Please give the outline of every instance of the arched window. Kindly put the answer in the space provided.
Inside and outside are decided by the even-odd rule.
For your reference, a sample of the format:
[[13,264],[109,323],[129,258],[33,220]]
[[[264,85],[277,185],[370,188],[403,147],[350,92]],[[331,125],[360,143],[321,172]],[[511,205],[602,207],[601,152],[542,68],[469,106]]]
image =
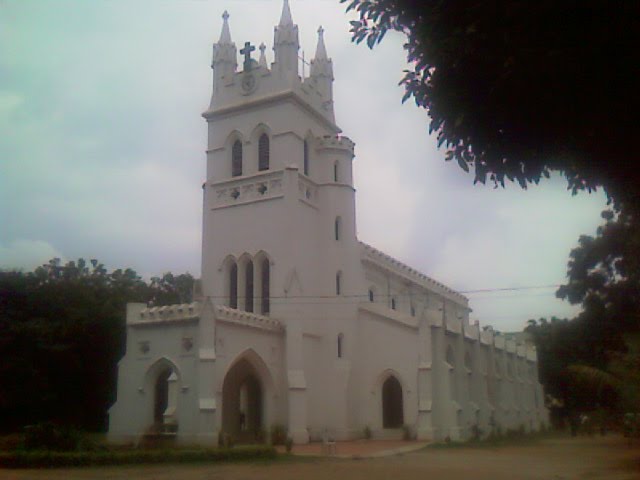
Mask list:
[[335,239],[336,241],[340,240],[341,230],[341,219],[340,217],[336,217],[334,224],[334,229]]
[[269,170],[270,148],[270,144],[268,134],[264,133],[259,137],[258,148],[258,167],[259,171]]
[[416,310],[414,305],[412,303],[410,306],[410,313],[412,317],[415,317],[416,315]]
[[374,302],[374,293],[373,289],[369,289],[368,293],[369,299],[370,302]]
[[254,289],[253,280],[253,262],[249,261],[246,265],[245,270],[245,311],[250,312],[254,312],[253,305],[253,287]]
[[308,176],[309,174],[309,152],[308,141],[304,139],[303,146],[303,170],[304,174]]
[[229,275],[229,307],[234,309],[238,309],[238,271],[236,263],[233,263],[230,268]]
[[336,275],[336,295],[341,295],[341,272],[338,272]]
[[337,160],[334,164],[334,182],[338,182],[339,180],[339,175],[338,171],[339,169]]
[[397,306],[395,297],[392,297],[391,300],[391,309],[395,311]]
[[344,337],[342,333],[340,333],[337,338],[337,352],[338,358],[342,358],[343,354],[343,339]]
[[270,312],[270,263],[268,258],[266,258],[262,261],[261,270],[261,315],[268,315]]
[[234,177],[242,175],[243,149],[242,144],[240,140],[236,140],[232,147],[232,176]]

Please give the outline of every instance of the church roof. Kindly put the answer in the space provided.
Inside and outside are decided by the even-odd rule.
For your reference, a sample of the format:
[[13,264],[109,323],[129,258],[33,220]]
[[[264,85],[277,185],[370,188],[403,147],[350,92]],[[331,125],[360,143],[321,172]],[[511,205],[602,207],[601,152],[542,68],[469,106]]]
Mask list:
[[434,290],[446,296],[452,297],[459,302],[461,301],[467,304],[469,300],[465,296],[424,274],[383,252],[361,241],[359,241],[363,254],[363,261],[365,256],[369,257],[385,268],[391,271],[405,276],[420,285],[430,290]]

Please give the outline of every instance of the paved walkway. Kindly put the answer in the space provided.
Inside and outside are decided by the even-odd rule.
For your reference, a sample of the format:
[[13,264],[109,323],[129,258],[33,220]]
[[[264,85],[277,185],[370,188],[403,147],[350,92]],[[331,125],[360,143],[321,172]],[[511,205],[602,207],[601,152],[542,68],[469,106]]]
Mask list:
[[[335,453],[328,454],[324,448],[322,442],[310,443],[306,445],[294,445],[292,451],[293,455],[314,456],[330,456],[338,458],[374,458],[395,455],[415,451],[423,448],[430,442],[418,441],[386,440],[361,440],[335,442]],[[286,449],[282,446],[276,447],[280,453],[284,453]]]

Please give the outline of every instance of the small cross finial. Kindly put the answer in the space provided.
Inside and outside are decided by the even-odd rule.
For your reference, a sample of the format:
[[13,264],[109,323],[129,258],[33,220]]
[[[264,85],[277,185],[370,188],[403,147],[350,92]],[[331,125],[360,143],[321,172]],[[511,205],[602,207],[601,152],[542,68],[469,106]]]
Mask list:
[[228,20],[229,16],[228,12],[225,10],[222,15],[222,17],[224,21]]
[[260,53],[264,53],[265,49],[266,49],[266,45],[262,42],[259,47],[259,50],[262,52]]
[[248,71],[251,70],[251,52],[255,51],[255,46],[252,46],[248,41],[244,43],[244,48],[240,50],[240,53],[245,57],[243,65],[244,66],[244,70]]
[[321,26],[320,25],[317,31],[317,32],[319,35],[323,35],[324,31],[323,27]]

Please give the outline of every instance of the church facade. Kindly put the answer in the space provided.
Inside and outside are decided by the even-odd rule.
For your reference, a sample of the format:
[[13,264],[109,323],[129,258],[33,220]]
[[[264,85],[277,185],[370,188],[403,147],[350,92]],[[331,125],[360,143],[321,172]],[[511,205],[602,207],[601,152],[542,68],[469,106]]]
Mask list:
[[119,363],[117,400],[110,410],[109,436],[112,441],[134,441],[149,432],[163,432],[187,443],[216,444],[221,432],[243,441],[282,425],[296,444],[332,437],[339,440],[365,437],[391,438],[407,434],[420,439],[465,439],[477,433],[518,427],[534,431],[547,421],[542,388],[538,381],[536,352],[532,346],[470,323],[468,298],[357,239],[352,168],[355,144],[336,126],[333,109],[333,72],[321,31],[308,77],[302,79],[298,70],[298,32],[286,0],[274,39],[274,63],[267,64],[264,44],[259,46],[258,61],[251,58],[253,47],[247,43],[241,51],[243,62],[239,69],[226,11],[219,41],[213,47],[213,92],[210,106],[203,115],[208,124],[207,175],[203,190],[202,276],[194,303],[161,307],[128,304],[126,354]]

